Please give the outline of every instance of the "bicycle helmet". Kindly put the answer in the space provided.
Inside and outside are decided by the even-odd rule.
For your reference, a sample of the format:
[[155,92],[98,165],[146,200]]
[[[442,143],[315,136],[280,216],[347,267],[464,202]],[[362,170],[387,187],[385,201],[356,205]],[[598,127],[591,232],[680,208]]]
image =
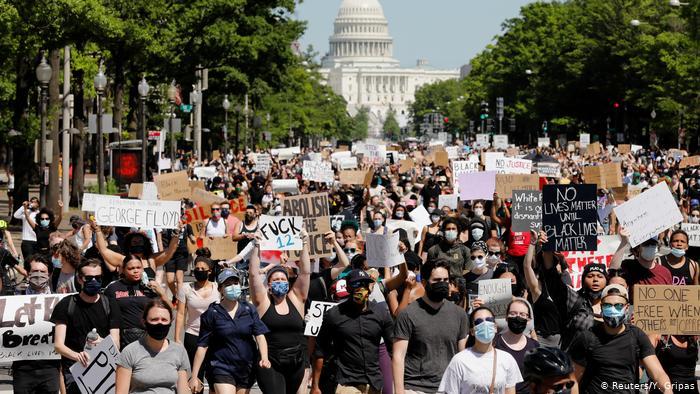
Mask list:
[[7,225],[8,226],[6,221],[4,220],[0,220],[0,230],[1,230],[7,229]]
[[524,359],[524,363],[523,378],[527,381],[541,381],[548,378],[566,376],[573,372],[573,367],[570,359],[568,355],[558,348],[546,347],[539,347],[527,352]]

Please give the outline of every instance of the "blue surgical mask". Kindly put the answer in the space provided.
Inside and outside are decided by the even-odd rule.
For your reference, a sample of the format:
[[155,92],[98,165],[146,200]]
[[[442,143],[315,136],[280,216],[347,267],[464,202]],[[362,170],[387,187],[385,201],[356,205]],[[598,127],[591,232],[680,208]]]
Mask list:
[[616,328],[623,324],[626,316],[626,307],[621,310],[616,309],[614,306],[610,305],[602,307],[602,316],[605,324],[612,328]]
[[458,233],[456,230],[448,230],[450,231],[445,231],[445,238],[450,242],[454,241],[457,239]]
[[44,220],[40,220],[40,225],[43,227],[48,227],[50,223],[50,220],[46,219],[42,219]]
[[686,251],[682,249],[672,248],[670,252],[672,255],[678,258],[682,257],[685,255]]
[[52,257],[51,259],[53,267],[58,269],[62,268],[62,262],[60,257]]
[[485,344],[488,344],[492,342],[495,336],[496,332],[496,326],[494,322],[484,321],[479,324],[475,326],[475,336],[478,341]]
[[374,227],[375,229],[381,227],[383,225],[383,221],[381,220],[375,220],[373,221]]
[[224,297],[228,300],[232,301],[236,301],[240,299],[242,293],[242,289],[240,285],[231,285],[225,288],[224,289]]
[[270,286],[272,294],[276,297],[282,297],[286,295],[289,291],[289,282],[285,281],[275,281],[277,282],[272,282]]

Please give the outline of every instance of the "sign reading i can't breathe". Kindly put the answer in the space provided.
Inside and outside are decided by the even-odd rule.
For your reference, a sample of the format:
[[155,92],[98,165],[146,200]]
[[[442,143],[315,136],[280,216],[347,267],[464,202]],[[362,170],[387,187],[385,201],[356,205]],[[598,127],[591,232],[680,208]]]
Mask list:
[[301,250],[303,245],[301,239],[302,221],[302,217],[296,216],[277,216],[261,215],[259,223],[259,232],[261,236],[261,245],[260,250]]
[[542,248],[546,251],[597,251],[597,226],[596,185],[546,185],[543,190],[543,203],[542,216],[543,230],[547,233],[548,241]]

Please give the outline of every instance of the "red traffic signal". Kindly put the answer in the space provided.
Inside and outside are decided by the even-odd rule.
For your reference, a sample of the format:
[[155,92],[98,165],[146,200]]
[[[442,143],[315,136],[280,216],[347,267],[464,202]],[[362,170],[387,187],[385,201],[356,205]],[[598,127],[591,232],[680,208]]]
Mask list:
[[443,121],[445,122],[443,123],[449,123],[449,119],[448,117],[444,117]]
[[614,108],[616,109],[620,107],[620,104],[618,102],[614,102],[613,105]]

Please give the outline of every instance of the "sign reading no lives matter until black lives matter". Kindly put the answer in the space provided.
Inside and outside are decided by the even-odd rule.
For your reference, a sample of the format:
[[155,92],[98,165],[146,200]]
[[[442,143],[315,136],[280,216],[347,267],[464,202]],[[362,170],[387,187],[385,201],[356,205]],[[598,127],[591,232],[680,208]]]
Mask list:
[[[304,225],[305,229],[309,235],[309,250],[310,258],[318,258],[330,256],[332,251],[331,247],[324,241],[324,234],[330,231],[330,214],[327,193],[313,193],[296,196],[283,197],[281,203],[284,216],[301,216],[304,220]],[[298,261],[300,256],[300,251],[289,251],[290,260]]]
[[543,201],[542,218],[543,228],[549,240],[542,248],[546,251],[597,251],[597,220],[596,185],[581,185],[546,185],[543,189]]

